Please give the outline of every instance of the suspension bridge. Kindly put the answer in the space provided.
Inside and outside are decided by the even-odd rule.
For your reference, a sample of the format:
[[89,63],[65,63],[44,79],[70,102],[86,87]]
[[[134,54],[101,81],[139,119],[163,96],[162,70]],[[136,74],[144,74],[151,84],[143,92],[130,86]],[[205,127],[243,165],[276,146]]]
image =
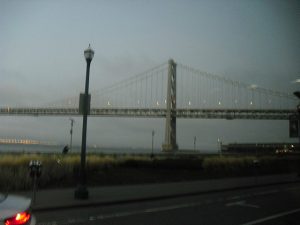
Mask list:
[[[176,118],[225,119],[244,119],[283,120],[287,120],[296,113],[297,98],[290,94],[263,88],[252,84],[248,84],[210,73],[204,72],[182,64],[176,63],[172,59],[167,62],[128,79],[121,81],[103,89],[91,92],[91,103],[90,116],[128,117],[141,117],[166,118],[164,151],[172,151],[177,149],[176,136]],[[33,107],[0,107],[0,115],[19,116],[80,116],[79,109],[79,101],[78,96],[57,101],[44,105]]]

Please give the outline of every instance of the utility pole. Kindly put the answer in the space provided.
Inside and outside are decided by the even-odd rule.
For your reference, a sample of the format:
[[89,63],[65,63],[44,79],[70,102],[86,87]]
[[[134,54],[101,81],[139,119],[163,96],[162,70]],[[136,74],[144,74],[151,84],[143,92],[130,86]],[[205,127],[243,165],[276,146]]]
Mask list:
[[[299,142],[300,144],[300,134],[299,130],[300,120],[300,104],[298,104],[297,107],[297,117],[296,115],[297,121],[297,131]],[[300,98],[300,91],[296,91],[293,93],[299,100]]]
[[196,151],[196,136],[194,136],[194,151]]
[[221,138],[218,138],[219,150],[219,155],[221,158],[222,154],[222,142]]
[[72,149],[72,139],[73,129],[73,125],[75,120],[73,118],[69,118],[69,119],[71,122],[70,136],[70,152]]
[[152,130],[152,146],[151,159],[154,157],[154,151],[153,153],[154,147],[154,138],[155,132],[156,131]]

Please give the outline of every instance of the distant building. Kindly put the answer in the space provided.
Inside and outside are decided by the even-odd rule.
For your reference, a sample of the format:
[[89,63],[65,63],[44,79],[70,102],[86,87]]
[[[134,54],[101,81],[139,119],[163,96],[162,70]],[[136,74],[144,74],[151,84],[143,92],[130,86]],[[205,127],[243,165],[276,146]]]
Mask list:
[[243,154],[279,154],[296,153],[300,153],[300,144],[298,143],[232,143],[228,144],[225,144],[221,146],[222,153]]

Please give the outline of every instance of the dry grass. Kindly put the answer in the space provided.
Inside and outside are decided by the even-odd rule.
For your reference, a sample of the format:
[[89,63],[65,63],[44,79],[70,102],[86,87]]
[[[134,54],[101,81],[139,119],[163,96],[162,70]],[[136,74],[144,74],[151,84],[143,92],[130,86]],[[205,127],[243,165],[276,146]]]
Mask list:
[[[94,185],[136,183],[157,181],[161,182],[189,179],[200,179],[214,177],[222,177],[245,176],[260,174],[264,174],[288,172],[299,170],[300,163],[299,158],[293,158],[263,157],[258,159],[255,157],[233,157],[229,156],[225,157],[211,156],[204,157],[174,158],[157,158],[153,161],[147,156],[142,156],[128,155],[118,156],[94,154],[88,154],[87,157],[86,167],[89,179]],[[42,162],[43,166],[42,175],[39,179],[39,187],[44,188],[74,186],[78,177],[80,162],[80,155],[76,154],[69,154],[64,156],[59,154],[0,154],[0,191],[27,190],[32,187],[32,181],[29,175],[29,171],[28,167],[30,160],[38,160]],[[260,163],[253,163],[258,160]]]
[[[63,186],[74,183],[78,174],[80,163],[80,155],[76,154],[63,155],[57,154],[0,154],[0,190],[25,190],[31,188],[32,184],[32,180],[29,176],[29,170],[28,165],[31,160],[38,160],[42,162],[42,175],[39,179],[39,186],[42,187]],[[104,155],[90,154],[92,155],[87,155],[86,166],[88,173],[92,174],[103,169],[107,170],[115,167],[128,166],[138,163],[142,165],[144,161],[149,161],[148,157],[132,156],[116,157]]]

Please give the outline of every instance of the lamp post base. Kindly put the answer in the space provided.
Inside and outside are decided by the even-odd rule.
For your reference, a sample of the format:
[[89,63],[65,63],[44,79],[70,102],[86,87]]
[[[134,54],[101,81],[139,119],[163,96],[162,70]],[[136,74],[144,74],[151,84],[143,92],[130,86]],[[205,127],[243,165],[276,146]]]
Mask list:
[[88,199],[89,197],[89,193],[86,187],[86,186],[79,185],[75,191],[74,195],[75,199]]

